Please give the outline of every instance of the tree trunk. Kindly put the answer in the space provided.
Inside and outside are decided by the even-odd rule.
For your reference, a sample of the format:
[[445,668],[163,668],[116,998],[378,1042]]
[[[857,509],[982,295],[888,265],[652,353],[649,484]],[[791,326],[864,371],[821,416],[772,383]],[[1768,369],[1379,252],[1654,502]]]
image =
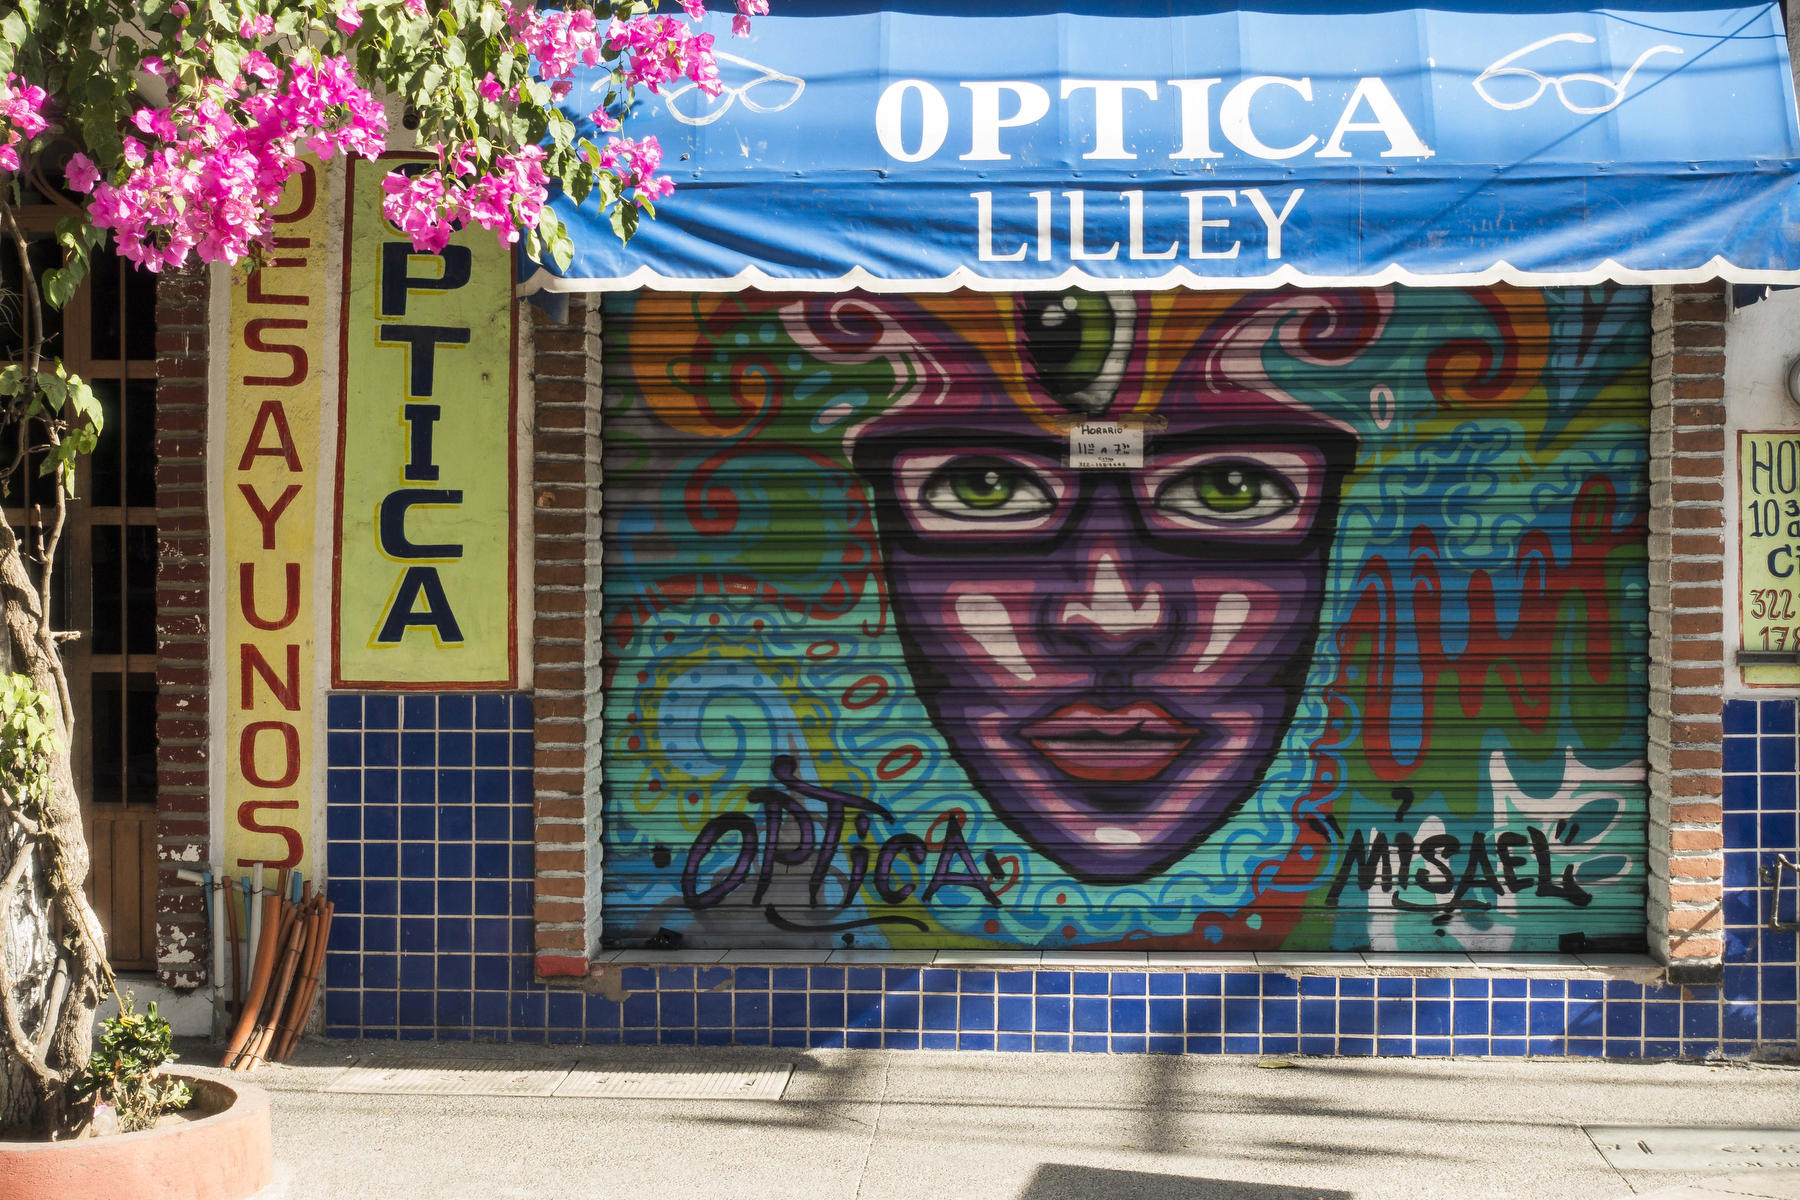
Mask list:
[[[87,1064],[105,964],[103,934],[83,891],[90,862],[70,766],[66,690],[56,649],[46,635],[38,598],[13,529],[0,520],[0,617],[12,671],[28,675],[50,700],[59,749],[51,759],[51,788],[34,831],[14,819],[5,799],[0,799],[0,882],[15,881],[0,891],[0,1131],[23,1129],[53,1134],[66,1131],[72,1122],[66,1087]],[[60,1011],[52,1011],[58,965],[68,976]]]
[[[41,866],[23,830],[9,822],[0,835],[0,880],[7,878],[20,855],[27,856],[23,877],[8,894],[0,898],[0,954],[6,978],[13,982],[12,997],[25,1031],[34,1035],[43,1028],[56,952],[49,894]],[[37,1124],[42,1098],[37,1079],[25,1060],[9,1053],[0,1055],[0,1129]]]

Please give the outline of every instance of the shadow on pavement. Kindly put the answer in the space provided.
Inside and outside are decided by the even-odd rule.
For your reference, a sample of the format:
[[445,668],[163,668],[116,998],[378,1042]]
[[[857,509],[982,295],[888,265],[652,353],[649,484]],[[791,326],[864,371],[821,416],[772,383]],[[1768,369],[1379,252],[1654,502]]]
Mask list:
[[1147,1200],[1350,1200],[1352,1193],[1331,1189],[1305,1188],[1063,1164],[1047,1163],[1039,1166],[1017,1200]]

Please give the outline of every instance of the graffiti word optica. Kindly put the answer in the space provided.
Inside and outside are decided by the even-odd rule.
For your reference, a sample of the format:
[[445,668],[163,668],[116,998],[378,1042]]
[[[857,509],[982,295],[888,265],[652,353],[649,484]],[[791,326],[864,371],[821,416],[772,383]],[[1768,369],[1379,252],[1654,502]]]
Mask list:
[[[856,795],[798,779],[795,759],[782,755],[772,761],[771,774],[780,787],[754,789],[748,799],[762,810],[761,825],[747,812],[724,812],[708,821],[690,848],[681,877],[682,896],[689,909],[701,910],[718,906],[755,877],[750,903],[763,905],[778,865],[794,868],[812,864],[807,881],[808,913],[783,913],[777,904],[767,904],[764,915],[773,926],[786,930],[833,931],[887,925],[925,929],[923,921],[897,913],[845,918],[867,883],[885,905],[899,905],[914,899],[928,903],[943,887],[957,885],[975,889],[992,907],[1001,905],[997,894],[977,866],[956,817],[947,820],[930,879],[923,884],[896,880],[897,860],[903,859],[920,868],[928,861],[930,848],[925,840],[904,831],[885,838],[871,860],[871,820],[893,821],[893,814],[879,804]],[[738,852],[728,868],[703,888],[702,871],[707,859],[735,836]],[[825,886],[841,856],[847,867],[836,904],[826,903]],[[808,808],[807,800],[825,806],[822,814]],[[846,841],[847,824],[855,836]]]

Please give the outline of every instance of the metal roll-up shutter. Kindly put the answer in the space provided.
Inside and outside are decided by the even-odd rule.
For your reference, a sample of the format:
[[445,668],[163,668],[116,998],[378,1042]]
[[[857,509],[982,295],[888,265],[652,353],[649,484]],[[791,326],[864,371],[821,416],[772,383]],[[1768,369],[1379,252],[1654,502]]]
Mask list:
[[608,299],[604,315],[604,922],[609,945],[784,946],[1516,951],[1635,949],[1643,943],[1646,825],[1648,294],[1640,289],[1416,289],[1326,292],[880,296],[644,293]]

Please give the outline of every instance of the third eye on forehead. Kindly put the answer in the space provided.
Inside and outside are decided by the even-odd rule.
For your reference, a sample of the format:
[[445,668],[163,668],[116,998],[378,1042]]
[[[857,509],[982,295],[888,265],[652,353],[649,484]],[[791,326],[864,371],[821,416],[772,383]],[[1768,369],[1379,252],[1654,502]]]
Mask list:
[[1033,294],[1020,298],[1020,334],[1023,356],[1040,387],[1062,408],[1088,416],[1103,411],[1111,401],[1123,376],[1132,343],[1133,311],[1129,299],[1089,292],[1073,291],[1050,295]]

